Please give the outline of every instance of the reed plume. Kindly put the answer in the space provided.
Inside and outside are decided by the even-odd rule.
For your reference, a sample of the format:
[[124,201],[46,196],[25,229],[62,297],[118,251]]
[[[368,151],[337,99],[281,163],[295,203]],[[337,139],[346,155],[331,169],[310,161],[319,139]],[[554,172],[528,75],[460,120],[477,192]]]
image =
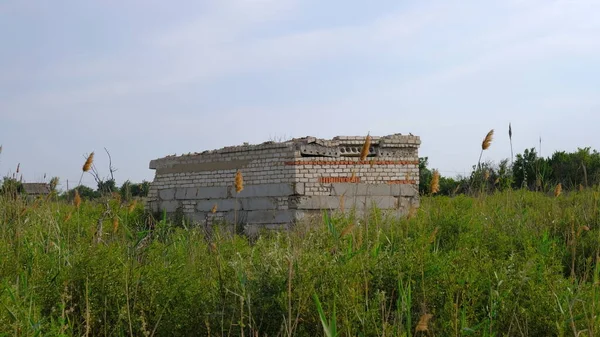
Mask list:
[[483,151],[487,150],[491,145],[493,139],[494,129],[490,130],[486,136],[483,140],[481,146],[482,149],[480,155],[478,162],[478,169],[480,166],[481,159],[483,152]]
[[16,169],[16,170],[17,175],[20,171],[20,164],[19,162]]
[[415,329],[415,335],[416,333],[417,332],[428,332],[428,326],[429,322],[433,316],[432,314],[425,314],[421,316],[417,325]]
[[439,192],[440,186],[439,184],[440,180],[440,175],[438,170],[433,170],[433,175],[430,184],[430,192],[431,194],[435,194]]
[[554,192],[554,196],[557,197],[561,195],[562,191],[562,184],[560,183],[558,183],[555,188]]
[[90,170],[93,163],[94,153],[93,151],[87,158],[82,168],[83,172],[86,172]]
[[79,209],[81,202],[81,198],[77,189],[75,189],[74,204],[77,209]]
[[511,150],[511,164],[515,165],[514,164],[514,157],[512,141],[512,130],[511,123],[509,123],[509,129],[508,134],[509,132],[509,138]]
[[340,234],[340,237],[343,237],[350,233],[355,227],[354,223],[352,223],[345,227]]
[[340,196],[339,201],[339,207],[341,212],[344,213],[345,209],[345,192]]
[[137,200],[135,199],[129,204],[128,208],[128,212],[131,213],[135,208],[137,204]]
[[429,242],[430,244],[434,243],[438,232],[439,232],[440,227],[436,227],[432,233],[429,238]]
[[81,185],[81,183],[84,173],[89,171],[90,170],[93,163],[94,153],[95,152],[91,152],[87,157],[82,167],[82,171],[78,185]]
[[240,193],[243,189],[244,187],[243,182],[243,178],[242,174],[240,170],[239,169],[236,173],[235,178],[235,185],[236,193]]
[[117,232],[119,224],[119,220],[117,216],[116,215],[113,219],[112,226],[113,224],[113,234]]
[[371,142],[371,135],[370,137],[369,133],[365,139],[361,152],[360,157],[360,161],[364,161],[368,155],[369,153]]

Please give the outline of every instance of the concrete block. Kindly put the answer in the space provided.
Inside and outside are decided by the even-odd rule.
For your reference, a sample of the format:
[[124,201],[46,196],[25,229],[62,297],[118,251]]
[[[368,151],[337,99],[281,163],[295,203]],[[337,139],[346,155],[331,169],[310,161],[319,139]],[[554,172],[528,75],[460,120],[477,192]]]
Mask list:
[[183,200],[186,199],[186,193],[189,188],[183,187],[178,187],[177,189],[176,187],[175,199],[179,200]]
[[186,192],[186,198],[188,197],[191,199],[222,199],[227,198],[228,192],[228,188],[225,186],[214,186],[210,187],[202,187],[192,188]]
[[393,184],[395,185],[391,185],[392,195],[395,196],[413,197],[418,195],[418,191],[416,187],[411,184]]
[[[371,208],[375,207],[381,209],[395,209],[399,207],[399,203],[398,198],[391,196],[372,196],[374,197],[369,197],[367,200],[367,205],[366,203],[367,208]],[[362,202],[364,205],[364,198]]]
[[191,222],[193,226],[194,225],[198,224],[202,225],[206,224],[207,216],[207,212],[193,212],[195,213],[186,214],[187,220]]
[[148,206],[151,212],[158,212],[159,210],[159,203],[158,201],[148,202]]
[[418,195],[418,189],[416,186],[407,184],[408,185],[400,185],[400,196],[404,196],[413,197]]
[[231,186],[231,195],[236,196],[239,198],[264,197],[271,197],[288,196],[294,194],[294,188],[292,183],[279,183],[275,184],[268,184],[250,185],[244,186],[244,188],[238,195],[235,191],[235,187]]
[[161,201],[160,204],[159,209],[160,207],[160,211],[166,211],[167,213],[171,213],[176,211],[179,206],[180,208],[180,202],[175,200],[170,200],[172,201]]
[[297,195],[304,195],[306,187],[305,188],[305,183],[297,182],[298,183],[294,183],[294,194]]
[[294,197],[290,198],[289,203],[289,208],[294,209],[305,209],[309,210],[322,209],[336,209],[340,207],[340,197],[334,196],[316,196],[308,196]]
[[159,197],[162,200],[174,200],[175,196],[175,189],[173,188],[169,188],[167,189],[163,189],[158,191]]
[[[347,197],[344,197],[344,209],[350,209],[355,208],[360,209],[376,207],[380,209],[394,209],[398,207],[398,201],[396,197],[390,196],[372,196],[368,197],[360,196],[351,196]],[[341,197],[335,196],[307,196],[292,198],[290,201],[290,209],[309,210],[332,209],[339,209],[340,205]]]
[[203,200],[199,200],[196,205],[196,210],[207,212],[211,211],[214,206],[217,205],[217,211],[222,212],[231,211],[236,209],[236,202],[238,211],[241,209],[240,205],[239,200],[231,199],[205,199]]
[[278,203],[276,199],[272,198],[243,198],[239,199],[241,203],[242,209],[247,210],[273,210],[278,208]]
[[387,184],[346,183],[332,183],[331,196],[339,196],[343,195],[348,196],[392,196],[391,186]]

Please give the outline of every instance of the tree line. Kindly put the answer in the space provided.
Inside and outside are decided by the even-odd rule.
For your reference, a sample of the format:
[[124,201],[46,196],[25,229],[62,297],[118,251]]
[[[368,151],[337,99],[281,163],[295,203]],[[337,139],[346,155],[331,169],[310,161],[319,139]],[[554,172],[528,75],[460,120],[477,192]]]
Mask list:
[[[99,198],[103,195],[116,193],[120,195],[121,200],[128,201],[134,198],[140,198],[147,197],[150,186],[150,182],[144,180],[140,183],[134,183],[128,180],[118,187],[114,179],[102,180],[98,181],[96,189],[84,185],[80,185],[74,188],[64,191],[58,191],[57,188],[59,181],[58,177],[53,177],[48,184],[51,193],[55,194],[60,199],[72,200],[76,190],[82,199],[92,200]],[[0,186],[0,195],[10,195],[15,196],[24,193],[23,183],[14,177],[4,177]]]
[[544,192],[553,191],[559,183],[562,190],[579,190],[600,184],[600,153],[586,146],[573,152],[557,151],[548,157],[540,157],[535,148],[526,149],[523,153],[516,155],[513,162],[509,159],[503,159],[499,163],[485,162],[473,166],[471,172],[468,176],[447,177],[440,176],[436,171],[428,167],[428,157],[422,157],[419,161],[420,176],[419,190],[422,195],[431,194],[432,181],[437,187],[435,194],[444,195],[449,195],[483,193],[491,193],[508,189],[525,189]]

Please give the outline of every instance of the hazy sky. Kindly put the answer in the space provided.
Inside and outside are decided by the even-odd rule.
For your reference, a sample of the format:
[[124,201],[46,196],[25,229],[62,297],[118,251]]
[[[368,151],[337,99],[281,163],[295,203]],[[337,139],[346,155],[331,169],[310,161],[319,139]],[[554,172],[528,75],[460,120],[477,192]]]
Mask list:
[[[149,161],[169,154],[195,152],[248,142],[253,143],[312,135],[323,138],[344,135],[411,133],[422,137],[420,155],[429,157],[430,163],[445,175],[465,174],[478,158],[482,139],[491,128],[497,130],[494,142],[483,158],[496,161],[510,156],[507,126],[512,123],[515,154],[542,142],[542,156],[557,150],[572,151],[585,145],[600,150],[600,140],[596,132],[600,125],[600,0],[375,1],[319,0],[115,1],[1,1],[0,6],[0,145],[0,176],[13,173],[20,162],[24,180],[34,182],[57,176],[73,185],[79,178],[85,154],[96,151],[96,166],[105,175],[108,171],[104,146],[112,153],[117,182],[151,180],[155,172],[148,168]],[[86,175],[83,182],[93,186],[93,177]]]

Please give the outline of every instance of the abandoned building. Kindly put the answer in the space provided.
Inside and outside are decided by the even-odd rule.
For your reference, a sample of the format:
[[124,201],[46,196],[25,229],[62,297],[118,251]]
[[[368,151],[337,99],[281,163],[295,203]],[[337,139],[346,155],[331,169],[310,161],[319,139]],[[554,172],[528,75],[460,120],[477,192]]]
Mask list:
[[45,196],[51,193],[50,185],[45,183],[22,183],[23,191],[24,191],[26,195],[30,197],[34,197]]
[[[263,228],[272,229],[286,227],[313,214],[320,214],[322,210],[354,210],[360,212],[373,206],[399,215],[404,214],[412,207],[418,207],[419,162],[418,151],[420,140],[418,136],[396,134],[382,137],[371,137],[369,153],[365,160],[361,160],[360,155],[366,136],[339,136],[329,140],[307,137],[281,142],[267,142],[257,145],[247,144],[180,156],[169,156],[151,161],[149,167],[156,171],[148,196],[148,205],[151,210],[172,215],[179,212],[192,222],[206,225],[215,221],[236,222],[248,230]],[[238,170],[243,178],[243,189],[238,193],[234,185],[235,177]]]

